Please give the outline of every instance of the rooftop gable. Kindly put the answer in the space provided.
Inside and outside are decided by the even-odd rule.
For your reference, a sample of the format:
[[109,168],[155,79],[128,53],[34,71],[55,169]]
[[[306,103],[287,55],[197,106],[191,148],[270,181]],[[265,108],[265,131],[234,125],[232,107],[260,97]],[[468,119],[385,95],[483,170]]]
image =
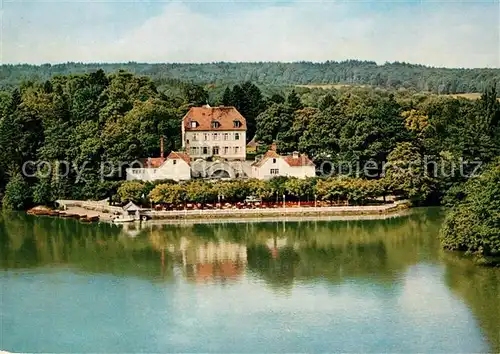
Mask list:
[[167,156],[167,160],[171,160],[173,159],[177,160],[181,160],[185,161],[189,166],[190,164],[190,157],[187,153],[181,152],[177,152],[173,151]]
[[282,156],[276,153],[277,152],[269,149],[260,160],[254,162],[251,166],[258,167],[263,166],[266,161],[271,158],[281,158],[291,167],[315,166],[315,164],[310,160],[308,156],[304,154],[297,154]]
[[315,164],[311,161],[307,155],[303,154],[300,154],[296,155],[288,155],[284,157],[283,157],[286,163],[291,167],[316,166],[315,165]]
[[173,151],[165,158],[161,157],[141,159],[141,163],[143,160],[143,164],[145,168],[160,168],[166,161],[171,160],[181,160],[185,161],[189,166],[190,164],[190,157],[187,153],[181,152],[177,152]]
[[256,161],[252,164],[252,166],[257,167],[261,167],[268,159],[273,158],[282,158],[276,151],[270,150],[268,151],[267,151],[261,159]]
[[[235,107],[231,106],[210,107],[208,104],[201,107],[192,107],[184,117],[183,120],[183,125],[186,131],[232,131],[230,130],[239,131],[246,131],[247,129],[246,119],[241,115]],[[193,122],[196,122],[195,126],[193,126]]]

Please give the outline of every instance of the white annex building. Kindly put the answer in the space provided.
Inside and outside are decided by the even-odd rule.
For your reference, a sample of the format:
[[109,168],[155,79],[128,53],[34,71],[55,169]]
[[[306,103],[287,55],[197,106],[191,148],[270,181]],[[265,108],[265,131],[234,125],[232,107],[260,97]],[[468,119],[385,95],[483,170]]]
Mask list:
[[246,160],[246,133],[247,127],[245,118],[241,115],[235,107],[228,107],[224,106],[212,107],[205,105],[201,107],[192,107],[184,117],[182,123],[182,145],[184,149],[193,159],[213,157],[220,157],[227,160]]
[[126,172],[128,180],[151,181],[169,179],[177,181],[188,180],[192,178],[247,178],[268,179],[279,176],[303,178],[315,176],[315,165],[306,155],[296,152],[291,155],[281,156],[276,151],[276,144],[272,145],[271,149],[255,161],[246,161],[246,133],[247,127],[245,118],[233,107],[212,107],[207,105],[200,107],[192,107],[184,117],[182,123],[182,143],[185,152],[171,152],[165,159],[163,151],[163,137],[161,141],[161,155],[157,158],[147,158],[140,166],[128,168]]
[[186,153],[172,151],[167,157],[166,159],[162,157],[156,158],[148,158],[145,162],[145,167],[139,168],[134,168],[134,167],[126,169],[126,174],[127,180],[133,180],[150,181],[170,179],[177,181],[191,179],[191,173],[190,158]]
[[295,152],[291,155],[283,156],[278,154],[275,150],[276,148],[273,143],[273,147],[259,159],[252,164],[252,177],[259,179],[268,179],[279,176],[283,176],[301,178],[314,177],[316,174],[315,169],[315,165],[306,155]]

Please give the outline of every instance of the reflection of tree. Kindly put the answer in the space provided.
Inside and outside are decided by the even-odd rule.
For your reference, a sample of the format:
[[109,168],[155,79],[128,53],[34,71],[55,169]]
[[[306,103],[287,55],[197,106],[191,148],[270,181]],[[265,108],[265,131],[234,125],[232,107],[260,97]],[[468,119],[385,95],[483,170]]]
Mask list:
[[[74,268],[85,272],[140,276],[152,279],[157,278],[161,275],[160,253],[154,250],[147,239],[132,239],[120,236],[120,229],[114,225],[106,224],[86,225],[74,220],[69,220],[44,217],[29,217],[22,214],[12,214],[0,221],[0,228],[2,232],[0,240],[2,250],[0,263],[3,268],[27,268],[52,265]],[[171,266],[168,266],[169,273],[171,277]]]
[[490,268],[483,268],[473,264],[470,260],[466,260],[456,254],[450,254],[446,253],[444,257],[446,265],[446,273],[445,277],[447,285],[464,300],[471,309],[492,346],[493,352],[500,352],[500,269]]
[[293,248],[287,247],[280,249],[278,256],[273,256],[268,247],[263,245],[248,247],[248,267],[251,272],[264,279],[273,289],[289,291],[293,288],[293,282],[296,276],[296,271],[300,263],[299,257]]
[[[390,285],[396,280],[396,276],[412,265],[423,259],[435,259],[439,250],[439,244],[436,236],[439,225],[440,213],[436,210],[417,210],[414,214],[406,217],[386,220],[366,221],[312,222],[288,223],[283,227],[280,223],[254,224],[251,229],[252,235],[244,236],[250,246],[248,253],[249,267],[254,273],[259,274],[275,288],[282,287],[290,290],[294,280],[307,281],[318,279],[339,282],[348,278],[359,277],[379,282],[383,285]],[[275,250],[276,240],[286,240],[286,244]],[[279,257],[272,256],[276,250]]]
[[[185,268],[186,262],[197,267],[184,272],[188,277],[197,272],[200,264],[211,264],[215,266],[213,273],[241,272],[241,266],[225,264],[224,261],[235,257],[226,255],[220,259],[200,261],[199,253],[217,245],[221,250],[233,247],[250,247],[248,259],[250,270],[266,279],[276,287],[290,287],[294,279],[305,281],[320,277],[335,282],[347,277],[367,277],[373,274],[385,274],[387,280],[393,274],[418,261],[420,257],[431,256],[438,249],[435,238],[428,237],[429,233],[436,234],[436,214],[423,211],[406,217],[375,221],[295,222],[223,224],[165,225],[151,225],[123,231],[117,226],[105,224],[85,225],[73,220],[50,218],[32,218],[19,214],[4,219],[0,226],[7,236],[2,242],[2,266],[7,267],[29,267],[48,264],[63,264],[91,272],[104,272],[120,274],[142,274],[147,277],[156,277],[166,272],[171,274],[174,262]],[[208,270],[202,266],[199,270],[203,273]],[[186,243],[181,247],[182,239]],[[134,237],[127,237],[132,232]]]
[[[187,279],[225,282],[238,277],[247,269],[254,276],[265,281],[275,291],[291,292],[294,282],[326,281],[339,284],[350,278],[366,279],[382,286],[393,286],[398,274],[404,273],[407,268],[423,260],[435,261],[444,255],[447,285],[468,303],[496,351],[500,351],[500,336],[498,322],[500,315],[500,270],[479,268],[453,255],[441,252],[437,237],[442,215],[434,209],[418,210],[405,217],[374,221],[245,223],[201,225],[143,225],[127,232],[120,227],[108,224],[85,225],[77,221],[54,218],[28,217],[23,214],[11,214],[0,216],[0,266],[5,269],[28,268],[50,265],[69,267],[85,272],[136,276],[153,280],[173,277],[173,267],[179,267]],[[132,230],[134,237],[128,237]]]

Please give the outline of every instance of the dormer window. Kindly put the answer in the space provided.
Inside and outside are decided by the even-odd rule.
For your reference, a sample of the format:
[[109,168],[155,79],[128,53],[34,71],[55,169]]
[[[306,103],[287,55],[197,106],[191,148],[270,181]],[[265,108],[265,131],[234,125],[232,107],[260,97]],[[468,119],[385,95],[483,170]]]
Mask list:
[[241,121],[237,120],[236,120],[234,121],[233,122],[233,127],[236,128],[240,128],[242,124],[241,125]]
[[220,123],[217,121],[212,121],[211,126],[213,128],[218,128],[220,127]]
[[198,126],[198,122],[196,121],[191,121],[191,123],[190,127],[192,128],[196,128]]

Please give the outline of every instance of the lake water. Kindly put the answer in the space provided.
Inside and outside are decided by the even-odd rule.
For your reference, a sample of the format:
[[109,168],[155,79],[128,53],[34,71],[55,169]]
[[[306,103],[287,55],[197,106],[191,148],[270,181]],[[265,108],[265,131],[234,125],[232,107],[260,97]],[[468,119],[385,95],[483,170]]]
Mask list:
[[324,221],[163,225],[145,225],[141,228],[103,224],[88,225],[71,220],[29,217],[22,214],[7,214],[0,218],[0,349],[16,352],[300,352],[308,351],[375,352],[500,352],[500,270],[475,267],[468,260],[441,250],[437,237],[443,214],[437,209],[417,209],[411,215],[379,221]]

